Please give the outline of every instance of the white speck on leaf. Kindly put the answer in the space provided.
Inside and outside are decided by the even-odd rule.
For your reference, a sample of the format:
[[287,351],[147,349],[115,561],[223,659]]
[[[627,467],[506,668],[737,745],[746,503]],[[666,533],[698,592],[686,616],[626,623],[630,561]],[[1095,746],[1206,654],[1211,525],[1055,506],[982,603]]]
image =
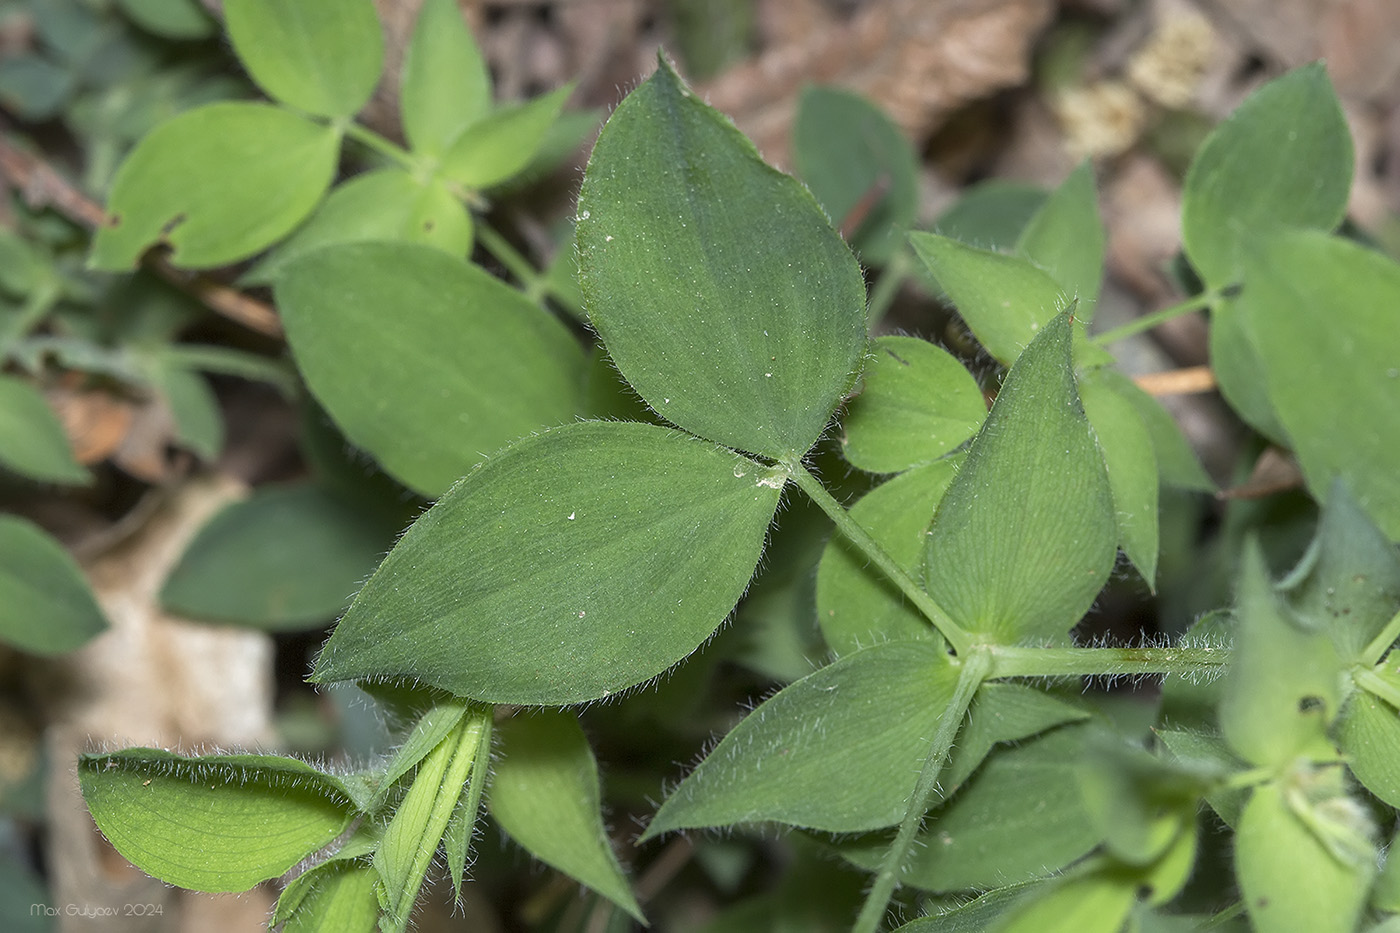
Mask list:
[[571,512],[568,517],[569,521],[575,520],[576,516],[576,512]]

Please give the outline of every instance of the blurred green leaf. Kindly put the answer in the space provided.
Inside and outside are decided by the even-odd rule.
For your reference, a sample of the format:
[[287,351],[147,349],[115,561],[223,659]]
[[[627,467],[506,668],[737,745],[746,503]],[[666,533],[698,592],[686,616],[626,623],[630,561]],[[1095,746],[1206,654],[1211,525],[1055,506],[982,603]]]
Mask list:
[[204,39],[217,33],[217,23],[197,0],[118,0],[118,4],[124,14],[142,28],[152,33],[169,39],[180,40]]
[[487,188],[505,181],[525,168],[538,150],[574,88],[572,84],[521,104],[502,106],[491,113],[466,125],[442,154],[440,170],[443,176],[471,188]]
[[218,266],[244,259],[283,237],[315,208],[335,175],[340,139],[338,131],[277,107],[261,104],[232,102],[211,104],[184,113],[158,126],[131,152],[115,176],[108,204],[108,217],[93,241],[91,261],[96,268],[121,272],[133,267],[145,249],[160,242],[172,246],[171,263],[186,268]]
[[60,544],[27,519],[0,514],[0,641],[26,652],[45,655],[61,654],[76,649],[103,631],[108,623],[77,563]]
[[1360,505],[1392,540],[1400,540],[1400,418],[1400,266],[1379,253],[1319,232],[1301,232],[1275,237],[1245,259],[1245,287],[1237,311],[1245,317],[1247,330],[1267,380],[1269,400],[1290,437],[1310,490],[1321,502],[1336,475],[1344,479]]
[[412,36],[404,53],[400,90],[400,106],[405,136],[414,153],[439,156],[461,133],[464,128],[485,116],[491,108],[491,79],[484,57],[465,23],[455,0],[425,0],[420,8]]
[[0,374],[0,465],[36,481],[80,485],[91,482],[91,476],[75,459],[63,427],[38,390],[27,382]]
[[21,119],[37,122],[51,118],[59,113],[77,86],[76,77],[72,71],[57,64],[42,55],[21,53],[12,53],[0,60],[0,103]]
[[833,87],[807,86],[801,94],[793,130],[793,157],[797,175],[807,184],[834,224],[842,228],[853,248],[866,264],[884,265],[901,245],[904,232],[915,222],[918,204],[918,157],[900,129],[878,107],[856,93]]
[[559,321],[485,270],[424,245],[376,242],[338,245],[308,253],[289,265],[277,281],[275,293],[292,350],[306,383],[352,442],[370,452],[394,476],[426,496],[439,495],[474,465],[509,442],[545,426],[570,420],[579,408],[584,360],[576,340]]
[[1083,161],[1031,217],[1017,239],[1016,252],[1049,273],[1065,295],[1075,301],[1076,318],[1087,324],[1092,320],[1103,276],[1106,233],[1098,210],[1092,165]]
[[336,617],[389,548],[396,529],[345,498],[315,483],[262,487],[245,500],[226,507],[202,527],[164,583],[159,597],[166,610],[190,617],[277,631],[318,628]]
[[1160,543],[1158,524],[1158,501],[1159,481],[1157,461],[1151,436],[1133,403],[1109,385],[1087,375],[1079,384],[1082,402],[1101,451],[1112,495],[1118,529],[1118,545],[1132,562],[1148,586],[1155,592],[1157,563]]
[[271,97],[309,114],[336,117],[350,117],[364,107],[380,77],[384,53],[382,32],[375,6],[368,0],[297,0],[292,4],[279,0],[224,0],[223,9],[226,26],[235,51],[255,82]]
[[1238,281],[1250,241],[1284,228],[1308,227],[1331,231],[1343,217],[1351,183],[1353,152],[1349,130],[1323,64],[1318,62],[1297,69],[1262,86],[1219,125],[1198,151],[1185,180],[1182,203],[1182,234],[1187,257],[1209,287],[1220,288]]

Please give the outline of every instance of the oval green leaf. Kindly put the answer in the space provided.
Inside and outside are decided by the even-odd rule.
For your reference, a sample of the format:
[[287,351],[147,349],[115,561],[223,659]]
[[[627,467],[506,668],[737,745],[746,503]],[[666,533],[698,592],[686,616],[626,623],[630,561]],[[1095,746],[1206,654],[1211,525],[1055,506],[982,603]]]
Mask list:
[[257,489],[248,499],[226,507],[201,528],[164,584],[159,598],[167,610],[190,617],[275,631],[289,631],[320,626],[337,616],[388,549],[397,530],[361,507],[315,483]]
[[652,678],[694,650],[730,612],[752,576],[783,485],[783,476],[747,459],[657,426],[594,421],[557,428],[519,442],[478,468],[415,523],[365,586],[327,644],[314,672],[315,681],[410,678],[485,702],[550,705],[593,700]]
[[503,182],[525,169],[541,146],[573,89],[572,84],[524,103],[502,107],[489,115],[466,126],[442,155],[441,172],[443,176],[471,188],[487,188]]
[[83,796],[99,828],[118,851],[139,868],[163,881],[196,891],[238,892],[280,875],[340,834],[354,816],[348,795],[331,778],[301,761],[273,756],[242,755],[187,758],[157,749],[132,748],[113,753],[83,755],[79,761],[79,778]]
[[374,4],[367,0],[224,0],[223,11],[233,49],[253,79],[270,97],[310,114],[347,118],[363,108],[379,79],[384,53],[383,36]]
[[878,108],[860,95],[836,87],[810,87],[803,89],[793,130],[793,159],[797,171],[835,224],[844,230],[850,243],[866,263],[883,265],[901,245],[901,234],[915,223],[918,203],[918,158],[902,131]]
[[411,39],[405,51],[401,76],[400,107],[405,137],[414,152],[431,156],[439,155],[459,136],[464,128],[487,114],[491,105],[491,79],[485,60],[455,0],[425,0],[420,9]]
[[244,276],[244,282],[267,283],[274,281],[292,260],[323,246],[350,242],[383,241],[419,243],[431,246],[459,259],[468,255],[473,241],[473,220],[460,201],[438,180],[421,180],[400,169],[383,169],[362,174],[334,188],[317,211],[266,259]]
[[[817,569],[816,604],[821,632],[831,650],[839,655],[886,641],[912,639],[942,640],[926,618],[904,598],[895,584],[884,576],[854,544],[838,533],[827,543]],[[850,510],[852,518],[870,533],[896,563],[917,577],[922,561],[925,536],[937,505],[955,476],[960,460],[946,459],[904,472],[863,496]]]
[[55,414],[35,387],[19,379],[0,375],[0,466],[26,477],[43,482],[84,485],[91,481],[91,475],[75,458],[64,430]]
[[771,820],[831,832],[857,832],[893,825],[901,820],[928,752],[928,743],[952,698],[958,675],[942,644],[907,640],[855,651],[787,687],[760,706],[733,729],[668,798],[649,825],[643,840],[676,829]]
[[22,518],[0,515],[0,641],[26,652],[47,655],[61,654],[78,648],[105,629],[108,624],[76,562],[60,544],[34,524]]
[[930,595],[963,627],[1003,642],[1062,640],[1090,607],[1113,567],[1118,535],[1111,489],[1100,450],[1079,399],[1070,360],[1072,326],[1066,314],[1051,321],[1010,370],[989,416],[972,444],[963,467],[941,501],[925,545],[925,582]]
[[107,208],[109,217],[95,236],[90,263],[101,270],[124,271],[133,267],[145,249],[159,242],[171,245],[171,263],[188,268],[219,266],[245,259],[283,237],[314,209],[334,177],[339,150],[340,132],[278,107],[258,103],[230,102],[207,105],[181,114],[157,126],[132,150],[115,175]]
[[538,858],[608,898],[641,922],[646,921],[616,858],[603,823],[597,764],[574,714],[542,711],[534,714],[520,714],[497,725],[503,752],[494,765],[488,804],[491,814],[509,836]]
[[341,244],[312,252],[287,266],[275,287],[290,346],[310,389],[351,441],[371,453],[395,477],[428,497],[438,495],[485,456],[531,431],[571,419],[578,406],[584,367],[583,351],[561,323],[514,289],[475,266],[420,244],[375,243]]
[[1100,384],[1114,391],[1134,407],[1150,435],[1161,484],[1183,489],[1213,492],[1215,487],[1172,415],[1154,398],[1145,392],[1126,376],[1113,369],[1099,368],[1086,375],[1086,380]]
[[917,232],[910,235],[910,243],[932,276],[951,299],[960,315],[984,347],[998,360],[1007,364],[1018,358],[1040,330],[1071,303],[1052,276],[1025,258],[973,247],[951,238],[929,233]]
[[1400,540],[1400,376],[1400,264],[1361,246],[1317,232],[1297,232],[1273,238],[1246,259],[1245,289],[1238,303],[1267,381],[1269,399],[1289,437],[1313,496],[1323,501],[1334,477],[1342,477],[1361,506],[1392,540]]
[[624,376],[650,406],[668,421],[711,440],[780,459],[800,456],[818,437],[853,380],[865,348],[865,290],[859,266],[812,197],[797,181],[772,169],[727,119],[699,101],[666,64],[618,106],[595,145],[581,193],[577,236],[582,287],[590,317]]
[[1235,841],[1236,874],[1253,929],[1261,933],[1353,933],[1366,903],[1366,893],[1376,872],[1376,853],[1368,838],[1346,819],[1365,819],[1358,805],[1344,797],[1306,800],[1299,790],[1272,783],[1258,786],[1245,806]]
[[849,463],[872,472],[896,472],[940,458],[973,436],[988,412],[981,388],[958,360],[930,342],[913,337],[889,336],[877,339],[864,371],[864,386],[849,404],[843,422],[843,452]]
[[1202,279],[1211,287],[1220,288],[1238,280],[1248,240],[1288,227],[1307,227],[1331,230],[1343,218],[1353,171],[1353,148],[1348,127],[1323,64],[1315,63],[1297,69],[1265,85],[1241,104],[1209,137],[1194,157],[1183,186],[1182,229],[1185,252]]

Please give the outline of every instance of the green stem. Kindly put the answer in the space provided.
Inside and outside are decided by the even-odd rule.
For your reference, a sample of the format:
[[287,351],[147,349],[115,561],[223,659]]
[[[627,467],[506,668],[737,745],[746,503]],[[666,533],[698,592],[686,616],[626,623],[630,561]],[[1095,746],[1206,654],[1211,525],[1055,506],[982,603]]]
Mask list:
[[1369,669],[1361,669],[1354,674],[1356,683],[1364,689],[1396,708],[1400,708],[1400,688],[1379,676]]
[[383,136],[354,121],[348,121],[342,125],[345,136],[362,144],[405,168],[413,169],[418,167],[418,162],[412,154]]
[[1373,666],[1379,662],[1400,636],[1400,613],[1397,613],[1374,639],[1363,649],[1361,661],[1368,666]]
[[970,649],[973,643],[971,635],[959,626],[907,572],[896,563],[873,537],[851,517],[847,511],[825,488],[819,480],[798,463],[787,464],[795,482],[834,522],[838,530],[862,551],[868,559],[886,575],[942,635],[957,654],[962,655]]
[[522,254],[503,236],[497,231],[483,223],[478,226],[476,232],[477,241],[518,281],[526,296],[537,303],[542,299],[547,288],[543,281],[543,277],[529,260]]
[[[432,860],[471,772],[489,723],[490,709],[473,707],[465,712],[457,726],[422,761],[407,794],[397,809],[375,856],[376,865],[391,899],[391,929],[396,933],[406,931],[411,912]],[[405,865],[399,858],[409,853],[409,860]]]
[[889,263],[882,271],[871,292],[867,309],[867,321],[872,326],[883,317],[911,271],[911,258],[906,250],[902,248],[895,252]]
[[1091,342],[1100,346],[1105,346],[1142,332],[1150,330],[1167,321],[1208,306],[1223,295],[1224,290],[1217,289],[1207,291],[1179,303],[1142,316],[1128,323],[1092,337]]
[[1154,674],[1203,675],[1213,676],[1222,673],[1229,662],[1231,649],[1227,647],[1044,648],[996,646],[988,648],[993,660],[992,679],[1015,677],[1129,676]]
[[925,762],[894,841],[885,855],[873,884],[852,929],[852,933],[876,933],[888,907],[918,830],[931,803],[954,740],[977,690],[986,679],[992,668],[991,659],[985,648],[971,651],[962,662],[963,667],[950,702],[940,719]]

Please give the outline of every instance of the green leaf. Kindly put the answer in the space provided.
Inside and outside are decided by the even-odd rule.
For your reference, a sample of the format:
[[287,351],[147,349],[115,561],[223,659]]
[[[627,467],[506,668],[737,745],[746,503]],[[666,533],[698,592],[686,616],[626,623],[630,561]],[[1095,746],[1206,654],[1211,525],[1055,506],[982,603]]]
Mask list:
[[28,383],[15,378],[0,375],[0,466],[37,481],[79,485],[85,485],[91,481],[91,476],[76,460],[62,426],[37,389]]
[[[495,703],[555,705],[596,699],[646,680],[680,660],[710,635],[735,605],[753,572],[785,478],[750,460],[656,426],[594,421],[554,429],[515,444],[472,472],[411,527],[366,585],[330,639],[316,667],[315,681],[412,678],[458,694]],[[470,653],[448,647],[471,644]]]
[[514,289],[475,266],[419,244],[361,243],[329,247],[303,256],[284,270],[275,292],[292,349],[308,386],[352,442],[368,451],[394,476],[426,496],[438,495],[485,456],[531,431],[574,417],[585,363],[581,349],[562,324]]
[[490,752],[493,724],[491,717],[483,717],[484,732],[481,741],[481,753],[474,759],[471,775],[453,811],[442,841],[447,859],[449,874],[453,884],[454,900],[460,900],[470,847],[481,806],[483,791],[489,779],[491,764]]
[[[1367,837],[1365,817],[1359,807],[1336,788],[1305,788],[1270,783],[1258,786],[1245,807],[1235,841],[1236,874],[1253,927],[1259,933],[1351,933],[1356,929],[1376,867],[1376,850]],[[1328,790],[1336,791],[1334,796],[1317,796]]]
[[812,197],[797,181],[772,169],[727,119],[700,102],[666,64],[619,105],[595,145],[582,189],[577,230],[581,283],[591,320],[626,379],[662,418],[708,439],[780,459],[802,455],[819,436],[853,380],[865,349],[865,289],[859,267]]
[[217,399],[204,378],[170,358],[162,357],[154,361],[150,374],[173,415],[177,439],[204,460],[211,461],[217,458],[222,449],[224,440],[224,425]]
[[928,752],[927,744],[952,697],[958,674],[941,644],[899,641],[855,651],[778,692],[737,725],[668,798],[647,828],[644,840],[675,829],[771,820],[832,832],[858,832],[899,823]]
[[1370,646],[1400,609],[1400,553],[1360,509],[1341,480],[1334,482],[1322,511],[1315,539],[1297,566],[1280,585],[1294,611],[1316,629],[1326,631],[1331,637],[1343,662],[1375,665],[1390,645]]
[[1174,419],[1157,400],[1144,391],[1125,375],[1113,369],[1100,368],[1084,374],[1083,383],[1097,383],[1115,392],[1134,407],[1150,435],[1161,484],[1184,489],[1213,492],[1215,487]]
[[227,506],[201,528],[162,587],[160,598],[165,609],[185,616],[276,631],[290,631],[321,626],[342,612],[360,582],[372,571],[392,542],[395,529],[345,498],[315,483],[262,487],[246,500]]
[[1006,643],[1063,639],[1093,602],[1115,563],[1117,535],[1112,496],[1101,454],[1079,400],[1070,363],[1071,326],[1067,314],[1052,320],[1010,370],[989,416],[973,442],[964,465],[940,503],[925,545],[926,589],[960,626]]
[[1105,841],[1105,848],[1120,862],[1145,868],[1165,856],[1187,829],[1194,826],[1199,798],[1213,786],[1214,770],[1208,766],[1193,766],[1153,755],[1137,744],[1128,744],[1116,738],[1090,744],[1082,760],[1079,777],[1087,810]]
[[376,933],[380,914],[377,892],[378,876],[371,866],[349,861],[333,861],[314,868],[296,879],[307,879],[308,887],[296,909],[280,926],[281,933]]
[[1281,446],[1289,446],[1288,438],[1269,397],[1261,360],[1248,332],[1245,312],[1237,298],[1219,301],[1212,309],[1209,339],[1209,359],[1221,393],[1234,411],[1254,429]]
[[6,108],[22,119],[36,122],[53,118],[61,112],[79,85],[73,72],[43,55],[10,52],[0,62],[0,100]]
[[504,106],[465,127],[442,155],[441,170],[442,176],[472,188],[487,188],[505,181],[523,170],[535,155],[574,88],[572,84],[521,104]]
[[[1208,771],[1212,770],[1218,775],[1224,777],[1247,769],[1247,764],[1236,755],[1221,735],[1164,729],[1158,729],[1154,732],[1176,759],[1197,770]],[[1204,796],[1206,801],[1228,827],[1237,828],[1248,793],[1248,788],[1223,784]]]
[[1017,359],[1039,331],[1071,303],[1052,277],[1025,258],[972,247],[954,239],[934,234],[918,232],[910,235],[910,243],[931,274],[949,295],[963,319],[990,354],[1007,365]]
[[178,40],[193,40],[207,38],[217,33],[217,23],[197,0],[118,0],[118,5],[124,14],[143,29],[161,37]]
[[852,247],[867,264],[884,265],[901,245],[902,233],[915,223],[918,204],[918,160],[910,142],[886,114],[860,95],[835,87],[808,86],[802,92],[793,129],[793,158],[797,173],[809,187],[834,224],[844,228]]
[[293,4],[282,0],[224,0],[224,18],[234,50],[254,81],[271,97],[307,113],[332,117],[350,117],[365,105],[378,82],[384,54],[383,36],[375,8],[369,0],[298,0]]
[[[1071,725],[1050,732],[1030,742],[997,750],[947,804],[931,813],[900,881],[931,892],[985,889],[1047,876],[1081,857],[1102,841],[1083,805],[1076,774],[1090,727]],[[841,854],[863,867],[876,868],[888,846],[887,834],[839,846]]]
[[508,835],[536,857],[600,893],[644,923],[643,913],[615,856],[603,824],[597,766],[587,740],[572,713],[543,711],[532,714],[520,714],[499,724],[503,754],[495,764],[489,797],[489,811]]
[[1257,542],[1252,539],[1245,548],[1236,610],[1237,632],[1225,693],[1220,709],[1221,729],[1232,747],[1247,760],[1256,765],[1281,765],[1310,750],[1327,749],[1326,729],[1341,707],[1339,676],[1342,666],[1331,641],[1323,632],[1307,629],[1283,606],[1275,592]]
[[1392,807],[1400,807],[1400,717],[1395,708],[1364,689],[1358,689],[1353,694],[1342,713],[1338,741],[1352,772],[1365,788]]
[[460,201],[440,181],[419,179],[400,169],[382,169],[362,174],[334,188],[317,211],[265,260],[244,276],[243,282],[268,283],[275,281],[295,259],[325,245],[370,241],[389,241],[427,244],[459,259],[469,254],[473,239],[473,220]]
[[1105,868],[1061,879],[1037,889],[1029,894],[997,922],[988,927],[989,933],[1118,933],[1136,900],[1139,880],[1130,873]]
[[1392,540],[1400,539],[1400,472],[1394,468],[1400,457],[1400,287],[1400,266],[1382,255],[1352,243],[1313,231],[1275,237],[1248,257],[1240,309],[1267,379],[1269,398],[1291,440],[1311,492],[1321,501],[1335,476],[1344,478],[1360,505]]
[[[1392,914],[1400,913],[1400,849],[1396,845],[1397,840],[1393,837],[1390,844],[1386,849],[1386,856],[1370,893],[1370,902],[1375,909]],[[1394,933],[1390,929],[1383,933]],[[1400,919],[1392,916],[1392,920]]]
[[934,229],[938,233],[980,248],[1008,252],[1013,251],[1025,228],[1046,202],[1048,193],[1035,186],[998,179],[993,179],[970,186],[964,191],[955,203],[939,216]]
[[414,153],[439,156],[461,133],[464,128],[487,114],[491,106],[491,79],[484,57],[465,23],[455,0],[425,0],[420,9],[409,44],[405,50],[401,76],[400,107],[405,137]]
[[1101,451],[1112,494],[1118,531],[1118,545],[1132,562],[1150,588],[1155,592],[1157,562],[1160,542],[1158,523],[1158,467],[1151,436],[1133,403],[1107,384],[1089,375],[1080,384],[1081,399]]
[[[827,644],[838,655],[886,641],[911,639],[942,640],[930,623],[869,560],[863,552],[842,535],[835,534],[827,544],[818,567],[815,589],[818,621]],[[897,563],[917,577],[922,561],[925,537],[938,503],[956,474],[959,461],[951,458],[909,470],[867,493],[850,510],[855,521],[867,530]]]
[[279,875],[336,838],[353,819],[349,797],[334,779],[302,762],[277,756],[247,755],[183,757],[159,749],[131,748],[108,754],[86,754],[79,758],[79,778],[83,795],[97,825],[117,851],[142,870],[169,883],[196,891],[237,892]]
[[1211,133],[1194,158],[1183,186],[1182,229],[1185,252],[1207,285],[1218,288],[1237,282],[1249,240],[1288,227],[1308,227],[1331,231],[1343,217],[1351,182],[1353,151],[1349,130],[1323,64],[1305,65],[1265,85],[1245,101]]
[[959,906],[929,915],[898,927],[895,933],[985,933],[1027,895],[1039,886],[1042,882],[1033,882],[994,888],[965,903],[957,902]]
[[939,458],[971,438],[986,416],[987,408],[981,389],[961,363],[941,348],[919,338],[888,336],[877,339],[864,371],[864,385],[859,395],[849,403],[843,422],[843,449],[846,459],[857,467],[873,472],[895,472]]
[[1011,682],[985,683],[977,692],[951,754],[946,775],[941,782],[945,789],[944,796],[951,797],[982,763],[996,745],[1033,737],[1056,726],[1087,718],[1088,712],[1040,689]]
[[0,514],[0,642],[33,654],[56,655],[76,649],[104,630],[108,623],[78,565],[62,546],[37,526],[23,518]]
[[1103,276],[1106,233],[1098,211],[1092,166],[1088,161],[1081,163],[1030,219],[1017,240],[1016,251],[1050,274],[1066,296],[1075,300],[1076,317],[1087,325],[1092,319]]
[[189,268],[225,265],[251,256],[289,233],[317,204],[335,176],[340,140],[340,132],[278,107],[258,103],[230,102],[211,104],[183,113],[157,126],[129,154],[113,178],[107,220],[94,237],[91,265],[103,270],[124,271],[133,267],[146,248],[160,242],[172,246],[171,263]]

